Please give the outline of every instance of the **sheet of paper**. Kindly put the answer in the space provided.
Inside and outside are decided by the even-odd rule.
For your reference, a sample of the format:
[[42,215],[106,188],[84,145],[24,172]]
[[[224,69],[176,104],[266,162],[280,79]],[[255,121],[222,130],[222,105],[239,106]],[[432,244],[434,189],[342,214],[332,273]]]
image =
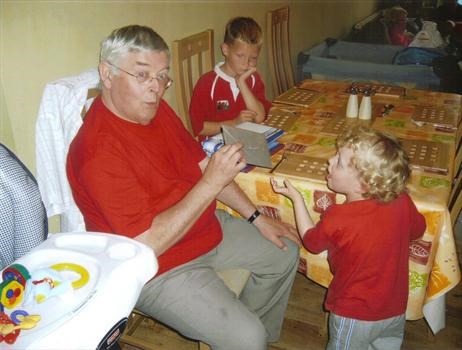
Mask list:
[[247,130],[263,134],[264,133],[266,133],[272,130],[274,128],[272,127],[267,125],[250,122],[245,122],[238,124],[236,127],[240,129]]
[[222,132],[225,144],[233,144],[238,142],[244,144],[244,153],[247,163],[252,165],[269,168],[272,168],[271,160],[267,142],[264,134],[238,128],[226,126],[222,126]]
[[[244,122],[237,125],[236,128],[251,131],[258,133],[263,134],[267,133],[273,130],[275,130],[275,128],[267,125],[250,122]],[[223,140],[223,136],[221,132],[217,134],[212,136],[208,138],[210,138],[218,140]]]

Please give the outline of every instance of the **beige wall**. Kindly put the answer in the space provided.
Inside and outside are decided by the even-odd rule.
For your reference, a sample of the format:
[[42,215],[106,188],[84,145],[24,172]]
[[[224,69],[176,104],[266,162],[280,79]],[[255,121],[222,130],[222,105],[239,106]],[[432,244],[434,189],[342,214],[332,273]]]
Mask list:
[[[169,45],[174,40],[210,27],[215,30],[216,60],[221,59],[219,45],[223,35],[223,26],[229,18],[240,15],[252,16],[265,28],[265,14],[269,10],[278,8],[288,4],[291,10],[291,49],[294,62],[299,51],[311,47],[327,37],[341,37],[347,34],[352,24],[374,12],[378,1],[280,1],[108,1],[30,1],[0,0],[0,141],[13,149],[31,170],[35,172],[34,138],[36,117],[43,89],[46,83],[65,76],[73,75],[97,65],[99,45],[100,40],[116,27],[134,23],[151,26],[162,35]],[[259,68],[267,86],[268,98],[272,97],[271,82],[267,65],[266,49],[263,48],[259,63]],[[165,98],[176,109],[174,89],[170,89]]]

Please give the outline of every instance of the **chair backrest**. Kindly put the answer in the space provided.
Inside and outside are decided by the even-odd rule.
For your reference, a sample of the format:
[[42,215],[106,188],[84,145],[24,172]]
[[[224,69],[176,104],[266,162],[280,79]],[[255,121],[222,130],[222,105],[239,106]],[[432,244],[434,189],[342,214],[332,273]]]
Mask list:
[[448,203],[451,219],[452,226],[454,226],[457,220],[457,218],[462,208],[462,197],[461,193],[462,185],[462,173],[461,169],[462,159],[462,146],[459,144],[454,162],[454,173],[452,187]]
[[459,215],[462,209],[462,187],[460,181],[456,184],[455,185],[451,195],[451,199],[449,204],[449,208],[451,221],[451,226],[454,227],[457,221]]
[[12,263],[38,245],[46,239],[48,235],[48,227],[46,211],[41,199],[40,192],[35,178],[22,162],[5,146],[0,143],[0,269]]
[[173,41],[172,48],[172,54],[175,88],[179,113],[186,128],[193,134],[188,111],[191,98],[194,86],[199,77],[205,73],[212,70],[214,65],[214,41],[213,30],[210,29],[181,39]]
[[43,94],[36,123],[36,175],[42,197],[48,216],[60,215],[60,232],[80,232],[85,231],[85,224],[81,213],[73,199],[66,173],[65,166],[69,146],[82,124],[82,118],[90,106],[93,99],[99,92],[99,74],[97,69],[92,69],[77,75],[65,77],[47,84]]
[[267,43],[269,64],[272,82],[274,97],[279,95],[295,85],[292,62],[290,53],[289,30],[289,7],[284,7],[267,13],[267,31],[266,35],[268,44]]

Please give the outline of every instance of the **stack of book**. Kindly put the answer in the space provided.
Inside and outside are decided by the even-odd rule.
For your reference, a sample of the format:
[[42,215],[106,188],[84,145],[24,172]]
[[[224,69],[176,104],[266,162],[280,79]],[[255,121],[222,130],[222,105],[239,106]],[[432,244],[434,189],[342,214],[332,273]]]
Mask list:
[[247,130],[264,134],[267,142],[270,153],[280,148],[281,145],[278,140],[285,132],[284,130],[273,127],[266,125],[248,122],[245,122],[238,125],[237,127],[241,129]]
[[[254,132],[264,134],[268,145],[269,152],[272,154],[279,150],[282,146],[278,140],[285,132],[284,130],[269,126],[250,122],[245,122],[236,126],[237,128]],[[210,137],[202,142],[202,147],[209,157],[224,145],[224,142],[222,133],[218,134]]]

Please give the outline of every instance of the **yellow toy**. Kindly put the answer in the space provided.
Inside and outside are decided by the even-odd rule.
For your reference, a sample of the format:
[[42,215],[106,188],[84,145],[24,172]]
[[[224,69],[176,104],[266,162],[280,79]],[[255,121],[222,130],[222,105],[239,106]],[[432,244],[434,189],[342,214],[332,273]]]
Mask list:
[[79,279],[72,282],[72,286],[74,289],[78,289],[82,287],[88,283],[89,279],[89,274],[87,270],[82,266],[77,264],[71,263],[61,263],[53,265],[52,264],[51,268],[57,271],[71,271],[76,273],[80,275]]
[[17,329],[30,329],[35,327],[40,320],[41,319],[40,315],[30,315],[26,316],[18,316],[18,317],[21,321],[20,323],[16,325],[12,324],[0,324],[0,334],[5,335],[7,335],[11,333]]

